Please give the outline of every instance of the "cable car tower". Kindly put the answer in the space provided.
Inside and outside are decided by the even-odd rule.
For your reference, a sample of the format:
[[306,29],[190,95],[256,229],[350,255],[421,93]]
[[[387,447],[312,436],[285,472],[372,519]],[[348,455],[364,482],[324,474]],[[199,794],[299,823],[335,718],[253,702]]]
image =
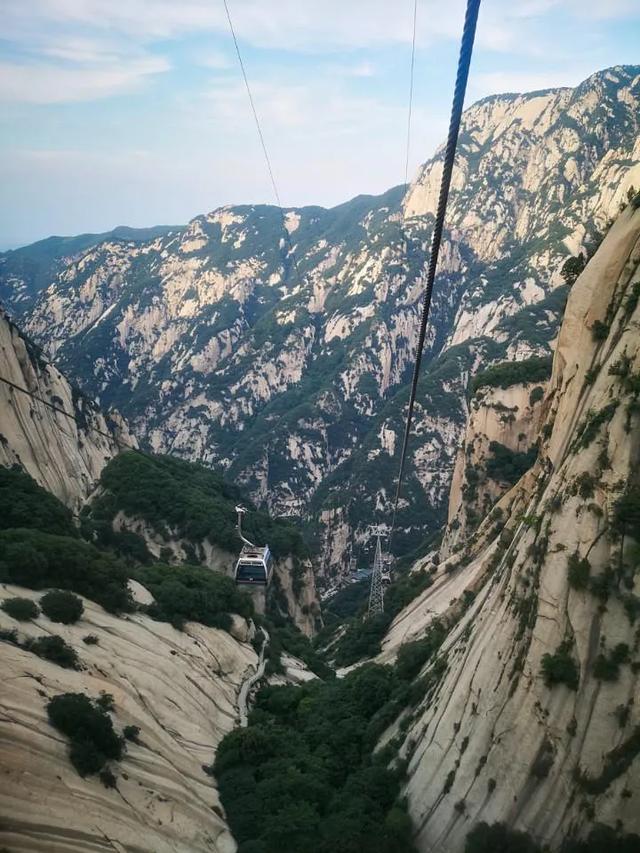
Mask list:
[[385,563],[382,552],[380,532],[376,533],[377,539],[373,570],[371,578],[371,583],[367,618],[369,618],[384,613],[384,582],[383,578],[385,573],[390,580],[388,571],[385,572]]

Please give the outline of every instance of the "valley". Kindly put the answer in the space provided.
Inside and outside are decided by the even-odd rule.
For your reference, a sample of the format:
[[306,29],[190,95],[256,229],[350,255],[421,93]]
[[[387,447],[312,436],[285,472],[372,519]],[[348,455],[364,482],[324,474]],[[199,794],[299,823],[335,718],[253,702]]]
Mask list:
[[[415,354],[418,312],[441,165],[441,150],[422,167],[406,195],[400,186],[378,197],[362,196],[330,210],[312,207],[285,211],[289,240],[282,239],[279,209],[266,206],[226,207],[193,219],[187,226],[142,242],[109,238],[65,258],[63,245],[49,273],[25,274],[9,253],[0,259],[0,287],[13,318],[84,391],[124,414],[137,438],[152,450],[221,467],[271,513],[302,521],[317,543],[319,583],[344,574],[351,556],[359,560],[375,526],[388,523],[391,481],[396,473],[407,383]],[[638,67],[623,66],[596,73],[576,88],[487,98],[465,111],[425,356],[430,369],[423,373],[410,468],[397,539],[398,554],[414,550],[444,521],[456,447],[466,427],[468,376],[496,361],[549,355],[569,290],[560,270],[567,259],[592,252],[632,186],[638,187]]]
[[[177,226],[55,238],[0,256],[0,522],[0,680],[9,687],[0,700],[0,849],[21,853],[90,851],[264,853],[633,853],[640,849],[640,719],[637,700],[640,663],[640,66],[618,66],[596,73],[576,87],[485,98],[465,110],[430,325],[384,612],[366,619],[369,578],[349,584],[350,568],[370,569],[374,530],[388,530],[443,151],[422,165],[413,184],[330,208],[285,209],[286,239],[275,206],[226,206]],[[273,580],[258,598],[232,580],[241,543],[235,526],[237,504],[247,507],[245,534],[274,554]]]

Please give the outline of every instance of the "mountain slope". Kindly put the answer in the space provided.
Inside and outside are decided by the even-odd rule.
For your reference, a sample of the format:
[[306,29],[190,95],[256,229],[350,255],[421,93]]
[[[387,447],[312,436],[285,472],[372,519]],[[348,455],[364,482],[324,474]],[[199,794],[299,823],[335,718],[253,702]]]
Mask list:
[[439,654],[439,670],[431,663],[421,672],[428,690],[419,709],[405,723],[403,752],[409,761],[407,792],[419,850],[461,851],[466,834],[479,821],[506,823],[557,849],[567,835],[584,835],[598,822],[636,832],[640,827],[637,799],[640,794],[640,719],[634,699],[638,689],[638,616],[640,612],[640,482],[637,474],[640,457],[640,208],[637,200],[622,213],[571,291],[556,349],[553,371],[543,405],[546,416],[538,461],[499,502],[461,552],[434,568],[433,585],[397,617],[385,641],[382,660],[394,657],[401,643],[418,638],[436,619],[450,630]]
[[[274,513],[302,517],[318,539],[325,573],[341,572],[375,524],[388,522],[392,482],[397,466],[407,381],[415,351],[418,313],[442,153],[424,165],[403,203],[402,187],[375,198],[363,196],[331,210],[312,208],[285,211],[295,260],[281,231],[279,210],[268,207],[226,207],[195,219],[182,231],[135,246],[109,240],[92,247],[61,269],[24,316],[28,331],[85,388],[121,410],[153,449],[228,467],[231,476]],[[561,270],[567,259],[594,247],[632,184],[640,185],[638,128],[640,68],[626,66],[597,73],[576,88],[484,99],[465,113],[426,353],[427,362],[439,356],[421,382],[405,498],[401,507],[396,545],[402,552],[414,547],[442,522],[458,444],[466,421],[468,376],[482,364],[546,354],[551,350],[568,291]]]
[[107,462],[120,451],[120,441],[136,446],[122,418],[114,413],[104,416],[94,402],[85,396],[55,367],[42,358],[37,349],[0,310],[0,375],[56,407],[72,414],[77,420],[66,417],[43,403],[0,382],[0,465],[9,466],[16,464],[25,470],[41,485],[71,507],[78,509],[89,495]]

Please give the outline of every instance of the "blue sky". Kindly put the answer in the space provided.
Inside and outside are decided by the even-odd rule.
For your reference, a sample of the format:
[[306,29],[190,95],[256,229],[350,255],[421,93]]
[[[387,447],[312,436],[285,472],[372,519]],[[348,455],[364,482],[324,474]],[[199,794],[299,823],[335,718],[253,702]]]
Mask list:
[[[274,201],[230,38],[222,0],[8,0],[3,6],[3,31],[0,35],[0,248],[14,247],[45,236],[107,230],[117,225],[178,224],[222,204]],[[411,29],[413,0],[228,0],[284,204],[337,204],[359,193],[377,193],[403,181]],[[491,93],[576,84],[596,70],[619,63],[640,63],[640,0],[483,0],[467,102]],[[463,0],[418,0],[418,34],[410,173],[432,154],[445,135],[464,8]]]

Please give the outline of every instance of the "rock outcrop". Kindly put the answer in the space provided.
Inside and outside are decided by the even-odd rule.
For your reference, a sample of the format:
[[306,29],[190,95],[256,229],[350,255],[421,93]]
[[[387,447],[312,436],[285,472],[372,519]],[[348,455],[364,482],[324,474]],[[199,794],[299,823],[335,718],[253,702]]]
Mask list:
[[[76,853],[80,851],[127,851],[131,853],[195,853],[201,851],[232,853],[237,849],[225,822],[214,781],[202,768],[211,764],[217,744],[236,723],[236,698],[242,679],[258,659],[251,645],[237,641],[228,633],[189,622],[182,632],[140,614],[115,618],[87,599],[81,621],[69,626],[51,623],[42,613],[33,623],[16,622],[0,609],[0,625],[3,630],[17,629],[19,640],[42,635],[59,635],[77,651],[83,668],[79,671],[64,669],[8,642],[1,642],[0,679],[4,687],[0,701],[0,740],[2,755],[0,770],[0,847],[16,853]],[[117,787],[107,789],[96,776],[81,778],[69,762],[67,740],[48,723],[46,707],[49,699],[65,692],[83,693],[97,699],[102,691],[113,696],[115,706],[111,715],[118,733],[126,726],[139,726],[138,742],[128,742],[123,760],[113,764]],[[0,585],[0,598],[19,596],[37,599],[39,595],[23,588]]]
[[[123,441],[130,446],[137,446],[122,418],[116,414],[103,415],[97,406],[68,381],[60,371],[42,357],[37,347],[21,334],[4,312],[0,311],[0,375],[14,384],[30,392],[46,404],[0,381],[0,466],[19,465],[41,485],[70,507],[77,510],[87,498],[108,461],[118,453]],[[69,418],[51,406],[70,414]]]
[[391,660],[402,642],[419,638],[437,618],[450,629],[439,655],[447,666],[429,680],[434,664],[425,666],[427,694],[408,721],[402,752],[408,760],[407,794],[420,853],[456,853],[463,850],[465,836],[477,821],[502,821],[556,848],[569,833],[585,834],[594,821],[640,831],[640,712],[637,701],[640,666],[637,621],[640,610],[637,529],[633,530],[631,502],[640,500],[640,210],[632,203],[619,217],[571,291],[557,345],[552,375],[543,405],[546,416],[538,459],[520,481],[496,503],[502,515],[485,519],[462,551],[434,568],[434,584],[397,617],[386,638],[381,659]]

